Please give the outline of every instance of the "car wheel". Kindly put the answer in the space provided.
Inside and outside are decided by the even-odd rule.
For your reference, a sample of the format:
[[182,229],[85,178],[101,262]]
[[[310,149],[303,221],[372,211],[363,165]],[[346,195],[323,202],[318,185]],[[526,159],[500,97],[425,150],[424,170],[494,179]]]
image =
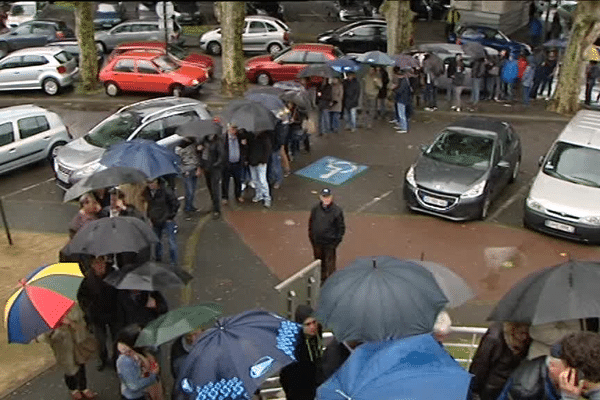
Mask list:
[[0,58],[2,58],[7,55],[8,51],[8,45],[6,42],[2,42],[1,44],[0,42]]
[[57,142],[54,144],[52,146],[49,151],[47,158],[49,162],[52,162],[56,156],[58,152],[66,143],[67,142],[60,141],[62,142]]
[[177,97],[181,97],[183,94],[184,89],[183,86],[177,84],[172,87],[171,92],[172,96]]
[[257,79],[257,83],[262,86],[266,86],[269,85],[270,81],[271,80],[269,75],[265,72],[262,72],[258,74]]
[[515,163],[511,176],[510,181],[508,182],[512,183],[516,180],[519,173],[519,169],[521,160],[519,157]]
[[102,49],[102,52],[105,54],[109,53],[108,52],[108,50],[106,46],[103,42],[96,42],[99,43]]
[[221,45],[217,42],[210,42],[207,47],[209,53],[213,55],[220,55],[221,53]]
[[267,49],[270,54],[273,55],[281,51],[282,50],[282,46],[281,45],[277,43],[272,43],[274,44],[269,45]]
[[60,86],[57,80],[53,78],[46,78],[42,83],[42,87],[44,91],[46,94],[51,96],[55,95],[59,92],[60,88]]
[[486,193],[486,194],[483,200],[480,217],[481,221],[486,219],[488,215],[491,202],[491,199],[489,193]]
[[117,83],[112,82],[108,82],[105,84],[105,88],[106,94],[112,97],[116,96],[118,95],[120,90],[116,84]]

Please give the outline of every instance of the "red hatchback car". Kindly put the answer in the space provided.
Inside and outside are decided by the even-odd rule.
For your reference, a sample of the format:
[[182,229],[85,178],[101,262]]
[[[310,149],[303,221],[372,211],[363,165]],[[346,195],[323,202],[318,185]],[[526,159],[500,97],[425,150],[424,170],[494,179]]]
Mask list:
[[[214,62],[213,58],[207,55],[192,53],[183,48],[173,44],[169,44],[168,50],[170,55],[183,65],[188,65],[200,67],[206,69],[208,76],[212,79],[214,75]],[[134,50],[152,52],[156,52],[160,54],[165,54],[165,42],[130,42],[118,45],[111,53],[108,58],[109,62],[114,56],[124,53],[124,52]]]
[[99,73],[99,79],[104,85],[108,96],[115,96],[121,91],[153,92],[170,94],[174,96],[180,96],[186,93],[196,93],[208,77],[204,68],[179,64],[171,58],[165,55],[159,55],[155,52],[129,51],[112,58]]
[[253,57],[247,60],[245,67],[246,75],[250,82],[257,83],[261,85],[267,85],[274,82],[292,80],[296,79],[296,75],[309,64],[320,64],[343,56],[343,54],[338,48],[331,45],[321,44],[296,44],[275,55],[266,55]]

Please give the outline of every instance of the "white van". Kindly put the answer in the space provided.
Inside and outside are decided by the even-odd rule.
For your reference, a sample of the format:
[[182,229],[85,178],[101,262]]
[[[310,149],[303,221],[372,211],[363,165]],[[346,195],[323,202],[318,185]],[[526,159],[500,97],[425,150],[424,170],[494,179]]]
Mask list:
[[37,11],[37,2],[33,1],[24,1],[20,2],[15,2],[12,4],[7,16],[6,25],[9,28],[13,28],[19,26],[21,23],[33,20],[35,18]]
[[600,245],[600,112],[587,110],[582,110],[577,113],[554,142],[547,155],[540,159],[540,169],[533,183],[525,202],[524,226],[559,237]]

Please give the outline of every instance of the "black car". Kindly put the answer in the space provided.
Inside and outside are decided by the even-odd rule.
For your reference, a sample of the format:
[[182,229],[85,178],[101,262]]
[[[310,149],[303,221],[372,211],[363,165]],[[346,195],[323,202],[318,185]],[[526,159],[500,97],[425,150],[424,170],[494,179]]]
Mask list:
[[384,1],[376,0],[335,0],[334,5],[338,13],[339,21],[348,22],[370,19],[378,16],[378,9]]
[[[46,47],[59,47],[72,55],[75,59],[79,66],[80,48],[77,40],[62,40],[60,41],[53,42],[46,44]],[[97,51],[98,70],[100,70],[103,64],[104,60],[104,53],[102,47],[99,43],[96,43]]]
[[246,15],[266,15],[284,21],[284,10],[283,5],[276,1],[256,1],[254,2],[245,2],[246,6]]
[[324,32],[318,36],[318,43],[329,44],[336,46],[344,53],[363,53],[369,51],[378,50],[383,52],[387,51],[387,25],[385,20],[372,19],[368,20],[355,22],[341,27],[337,29]]
[[0,35],[0,59],[12,51],[24,48],[43,46],[50,42],[63,39],[75,37],[73,30],[68,27],[63,21],[47,20],[35,20],[22,23],[17,27],[12,29],[7,33]]
[[491,201],[499,195],[507,184],[517,179],[521,157],[521,141],[509,123],[493,119],[471,117],[456,122],[444,129],[431,145],[423,146],[417,160],[408,170],[405,176],[403,192],[408,209],[443,217],[451,220],[460,221],[487,217]]

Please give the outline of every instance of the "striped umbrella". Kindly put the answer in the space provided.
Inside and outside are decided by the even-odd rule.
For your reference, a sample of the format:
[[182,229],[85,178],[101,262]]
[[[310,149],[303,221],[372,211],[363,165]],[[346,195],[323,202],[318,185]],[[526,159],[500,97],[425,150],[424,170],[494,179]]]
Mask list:
[[55,328],[75,303],[78,289],[83,278],[79,265],[75,263],[58,263],[37,268],[24,279],[19,282],[21,286],[8,300],[5,307],[4,319],[8,334],[8,342],[26,344],[41,334]]
[[584,54],[584,58],[588,61],[596,61],[596,62],[600,61],[600,49],[594,46],[592,46],[586,50]]

